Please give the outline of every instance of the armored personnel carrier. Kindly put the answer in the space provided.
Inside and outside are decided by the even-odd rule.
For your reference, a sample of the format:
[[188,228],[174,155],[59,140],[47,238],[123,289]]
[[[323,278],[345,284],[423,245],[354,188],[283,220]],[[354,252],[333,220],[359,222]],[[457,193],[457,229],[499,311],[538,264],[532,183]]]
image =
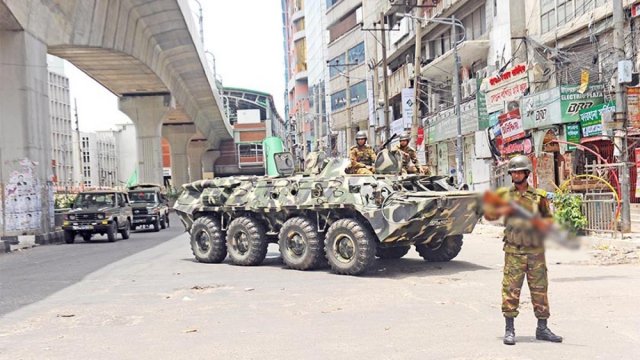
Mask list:
[[197,181],[186,185],[174,207],[190,236],[192,250],[198,262],[221,263],[228,255],[233,265],[259,265],[265,259],[268,243],[278,243],[284,263],[291,268],[301,270],[313,269],[328,264],[336,274],[358,275],[367,271],[377,258],[402,258],[413,245],[425,260],[438,262],[452,260],[461,250],[463,234],[470,233],[481,215],[481,201],[477,193],[457,189],[450,178],[418,175],[402,175],[400,155],[384,149],[378,156],[375,175],[350,175],[345,172],[349,165],[349,159],[326,158],[320,153],[312,153],[306,161],[304,174],[293,174],[293,157],[289,152],[275,154],[275,161],[279,176],[272,177],[260,176],[231,177]]

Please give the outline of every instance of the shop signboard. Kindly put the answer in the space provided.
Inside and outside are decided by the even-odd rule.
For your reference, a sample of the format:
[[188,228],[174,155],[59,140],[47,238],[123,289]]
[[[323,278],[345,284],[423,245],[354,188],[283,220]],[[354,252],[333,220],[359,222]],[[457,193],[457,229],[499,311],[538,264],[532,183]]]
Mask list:
[[598,136],[603,134],[603,126],[602,122],[603,118],[603,113],[613,111],[615,111],[615,105],[612,101],[608,103],[596,105],[586,109],[584,109],[579,112],[580,126],[582,130],[582,136],[585,137]]
[[[427,127],[429,143],[433,144],[434,143],[449,139],[454,139],[457,135],[457,117],[453,108],[450,108],[442,111],[426,119],[424,126]],[[477,110],[475,101],[470,101],[465,103],[461,104],[461,122],[462,134],[464,135],[472,133],[478,130]]]
[[628,119],[628,123],[630,128],[640,129],[640,87],[631,87],[627,89],[627,97]]
[[[580,143],[581,135],[580,125],[581,124],[578,123],[574,124],[566,124],[565,127],[565,132],[566,140],[567,142],[579,144]],[[567,144],[567,151],[573,151],[577,148],[576,147],[575,145]]]
[[505,144],[522,138],[525,136],[525,132],[520,114],[519,108],[499,116],[501,132]]
[[593,84],[595,85],[590,85],[584,93],[579,92],[580,85],[562,85],[560,88],[560,99],[562,123],[572,123],[580,121],[579,113],[580,111],[603,103],[604,99],[603,95],[604,85],[600,84]]
[[483,79],[478,78],[476,83],[477,87],[476,98],[478,114],[478,124],[479,130],[484,130],[490,126],[489,121],[489,115],[487,111],[487,103],[486,96],[485,92],[481,91],[480,90]]
[[533,153],[533,141],[531,136],[527,136],[527,137],[511,142],[502,146],[501,151],[502,155],[508,157],[518,154],[522,154],[527,155]]
[[414,115],[415,89],[411,88],[403,88],[401,91],[402,111],[404,122],[404,128],[410,128]]
[[521,109],[524,128],[527,129],[544,128],[552,125],[566,123],[577,123],[579,120],[579,111],[604,102],[603,93],[604,86],[600,84],[595,84],[587,87],[584,93],[579,93],[580,85],[564,85],[532,94],[521,99]]
[[525,93],[529,86],[527,77],[528,69],[526,64],[519,64],[506,70],[499,75],[490,77],[483,80],[482,90],[486,92],[486,111],[489,113],[497,111],[504,110],[506,102],[517,100],[521,98]]

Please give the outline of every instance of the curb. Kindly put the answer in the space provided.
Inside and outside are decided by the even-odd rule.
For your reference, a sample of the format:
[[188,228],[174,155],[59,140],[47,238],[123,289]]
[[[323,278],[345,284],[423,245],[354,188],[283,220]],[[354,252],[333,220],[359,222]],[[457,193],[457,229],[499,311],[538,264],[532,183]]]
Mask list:
[[0,254],[7,253],[17,250],[30,248],[42,245],[58,244],[63,242],[63,231],[60,230],[44,234],[34,235],[5,236],[0,239]]

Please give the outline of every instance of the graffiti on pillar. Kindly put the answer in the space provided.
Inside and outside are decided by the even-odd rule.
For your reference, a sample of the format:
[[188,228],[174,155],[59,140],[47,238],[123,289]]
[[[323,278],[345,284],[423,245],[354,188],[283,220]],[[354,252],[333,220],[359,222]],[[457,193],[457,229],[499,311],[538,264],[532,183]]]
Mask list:
[[34,169],[37,164],[27,159],[19,160],[18,169],[11,172],[9,177],[9,181],[5,184],[4,191],[4,203],[5,219],[4,230],[8,232],[27,231],[39,228],[42,214],[40,194],[40,185],[36,176],[34,176]]

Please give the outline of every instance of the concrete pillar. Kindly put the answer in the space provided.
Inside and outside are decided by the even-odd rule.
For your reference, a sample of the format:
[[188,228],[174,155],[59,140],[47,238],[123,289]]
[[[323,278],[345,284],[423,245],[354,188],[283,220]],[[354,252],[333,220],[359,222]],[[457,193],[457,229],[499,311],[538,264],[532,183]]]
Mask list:
[[219,150],[208,150],[203,153],[202,157],[203,173],[203,177],[207,177],[207,178],[215,176],[214,165],[216,161],[220,156],[221,154]]
[[191,182],[203,179],[203,166],[202,162],[203,156],[208,147],[208,144],[206,140],[196,140],[190,142],[188,146],[189,166],[189,177]]
[[131,119],[135,125],[136,129],[137,148],[138,158],[138,177],[140,183],[146,183],[163,184],[163,172],[161,140],[162,134],[162,122],[166,113],[169,109],[170,99],[170,94],[165,95],[143,96],[124,96],[119,99],[119,109]]
[[171,157],[172,179],[172,183],[175,188],[178,189],[184,184],[189,182],[189,161],[187,149],[191,138],[195,135],[196,130],[194,125],[165,125],[162,129],[163,136],[169,141]]
[[0,31],[0,192],[0,236],[7,238],[20,235],[36,235],[35,241],[48,241],[54,229],[53,196],[51,160],[51,132],[49,114],[47,55],[47,46],[29,33],[22,31]]

